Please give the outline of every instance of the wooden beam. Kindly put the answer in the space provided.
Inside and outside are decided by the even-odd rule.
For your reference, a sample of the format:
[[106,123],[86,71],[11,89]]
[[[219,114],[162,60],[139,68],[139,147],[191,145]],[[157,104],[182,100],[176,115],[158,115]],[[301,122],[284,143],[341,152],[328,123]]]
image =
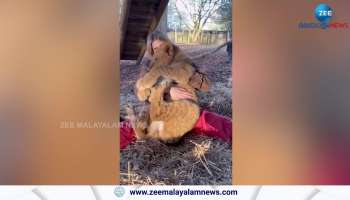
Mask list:
[[123,59],[122,54],[122,53],[124,50],[124,40],[126,35],[128,23],[129,13],[132,2],[132,0],[124,0],[122,7],[121,27],[120,49],[121,55],[120,53],[120,58]]
[[[160,0],[160,1],[157,8],[155,15],[153,18],[149,29],[147,35],[154,31],[156,28],[166,8],[169,1],[170,0]],[[139,54],[137,59],[138,61],[142,60],[143,57],[146,50],[146,43],[142,48]]]
[[170,0],[160,0],[159,5],[155,14],[153,21],[152,20],[151,26],[149,30],[149,34],[150,33],[155,30],[165,10],[169,1]]

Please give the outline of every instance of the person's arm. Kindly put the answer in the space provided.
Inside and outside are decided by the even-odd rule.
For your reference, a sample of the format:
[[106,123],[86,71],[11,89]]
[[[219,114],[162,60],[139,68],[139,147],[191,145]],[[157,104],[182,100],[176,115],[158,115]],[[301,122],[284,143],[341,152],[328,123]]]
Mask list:
[[195,97],[191,93],[180,87],[171,87],[170,90],[170,95],[172,100],[191,99],[194,99]]

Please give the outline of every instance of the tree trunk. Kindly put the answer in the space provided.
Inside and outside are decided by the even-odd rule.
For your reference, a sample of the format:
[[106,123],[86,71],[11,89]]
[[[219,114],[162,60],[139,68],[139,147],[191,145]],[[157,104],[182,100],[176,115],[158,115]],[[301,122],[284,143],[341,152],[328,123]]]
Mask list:
[[201,31],[200,29],[196,28],[194,28],[191,32],[191,41],[194,42],[198,42],[198,38]]

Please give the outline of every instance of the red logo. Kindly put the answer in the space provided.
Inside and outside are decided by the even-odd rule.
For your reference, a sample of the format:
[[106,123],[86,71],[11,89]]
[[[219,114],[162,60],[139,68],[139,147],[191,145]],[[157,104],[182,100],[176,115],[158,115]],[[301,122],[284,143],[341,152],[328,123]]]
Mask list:
[[349,28],[349,27],[348,23],[343,23],[333,22],[335,23],[330,23],[328,27],[331,28]]

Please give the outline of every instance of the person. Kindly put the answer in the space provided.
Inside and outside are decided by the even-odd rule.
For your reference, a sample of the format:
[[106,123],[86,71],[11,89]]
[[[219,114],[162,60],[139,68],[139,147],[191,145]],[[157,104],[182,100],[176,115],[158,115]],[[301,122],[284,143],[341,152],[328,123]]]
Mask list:
[[[201,110],[200,116],[191,132],[194,134],[205,135],[205,136],[218,138],[231,144],[232,142],[232,120],[224,116],[205,110]],[[123,120],[120,124],[120,148],[123,149],[136,140],[135,132],[134,132],[132,127],[129,121]],[[194,99],[193,94],[187,91],[183,88],[176,86],[172,86],[169,91],[164,98],[169,98],[174,101],[184,99]],[[163,43],[163,41],[158,39],[154,39],[151,43],[153,50],[155,50],[160,47]],[[149,70],[142,70],[140,76],[141,77]]]
[[[222,140],[231,144],[232,142],[232,121],[230,118],[205,110],[201,110],[200,116],[190,134],[206,135],[205,136],[217,138]],[[125,120],[120,123],[120,148],[123,149],[136,140],[136,137],[134,132],[129,121]],[[172,100],[191,99],[192,95],[184,89],[177,87],[172,87],[170,90],[170,95]]]

